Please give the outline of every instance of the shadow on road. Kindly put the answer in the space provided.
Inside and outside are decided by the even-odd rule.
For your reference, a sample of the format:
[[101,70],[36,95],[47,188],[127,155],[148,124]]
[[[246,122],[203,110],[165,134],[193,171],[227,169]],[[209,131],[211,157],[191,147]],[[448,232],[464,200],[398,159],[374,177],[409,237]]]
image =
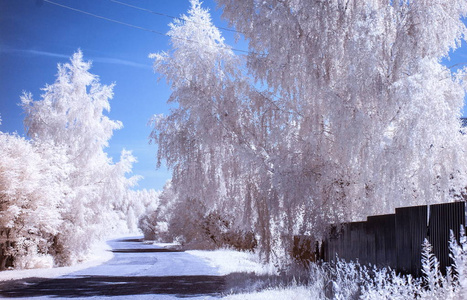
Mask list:
[[118,239],[117,242],[126,243],[131,243],[129,242],[135,243],[135,242],[137,243],[144,242],[144,238],[125,238],[123,239]]
[[[62,277],[53,279],[35,278],[30,278],[0,282],[0,298],[29,298],[45,296],[70,298],[81,297],[118,296],[160,294],[173,295],[179,297],[189,297],[202,295],[217,296],[228,293],[235,293],[249,291],[270,286],[275,286],[279,283],[283,283],[283,279],[277,276],[257,275],[250,273],[235,273],[224,276],[204,275],[158,276],[109,276],[105,275],[93,276]],[[122,243],[122,248],[113,248],[112,251],[120,256],[123,262],[128,263],[125,259],[127,253],[184,252],[175,248],[164,248],[129,245],[123,245],[125,243],[143,243],[142,239],[136,238],[114,240]]]
[[71,297],[120,296],[131,295],[154,294],[169,294],[179,296],[212,295],[218,295],[224,291],[225,287],[225,277],[219,276],[178,276],[156,277],[130,277],[108,276],[86,276],[88,277],[71,278],[43,279],[33,278],[11,281],[5,286],[0,286],[0,296],[12,298],[29,298],[41,296]]
[[228,275],[222,276],[197,275],[193,276],[137,276],[133,277],[119,276],[87,276],[72,278],[58,278],[54,279],[30,278],[0,283],[0,297],[11,298],[30,298],[42,296],[75,298],[80,297],[120,296],[158,294],[165,294],[180,297],[190,297],[203,295],[208,296],[219,296],[232,293],[251,292],[273,286],[290,284],[291,280],[280,276],[262,275],[256,275],[252,273],[233,273]]
[[184,252],[183,250],[171,249],[160,248],[160,249],[149,248],[147,249],[118,249],[110,250],[114,253],[150,253],[169,252]]

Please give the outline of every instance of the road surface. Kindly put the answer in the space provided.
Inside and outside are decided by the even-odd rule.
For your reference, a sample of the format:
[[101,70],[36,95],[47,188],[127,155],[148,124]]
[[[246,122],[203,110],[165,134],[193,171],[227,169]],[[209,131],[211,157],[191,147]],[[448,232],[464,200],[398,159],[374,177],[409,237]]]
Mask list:
[[144,243],[138,238],[128,238],[109,241],[114,257],[102,265],[83,270],[53,279],[31,278],[4,282],[0,282],[0,297],[16,299],[90,299],[97,299],[111,297],[115,299],[175,299],[179,298],[202,299],[217,299],[226,289],[226,277],[218,275],[217,269],[211,267],[202,259],[184,252],[168,249],[162,247]]

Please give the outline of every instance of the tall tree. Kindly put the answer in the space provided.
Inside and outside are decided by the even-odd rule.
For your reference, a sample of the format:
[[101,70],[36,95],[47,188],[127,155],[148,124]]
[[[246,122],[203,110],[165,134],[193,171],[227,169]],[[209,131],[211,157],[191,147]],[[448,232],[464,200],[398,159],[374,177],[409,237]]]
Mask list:
[[37,145],[52,144],[65,149],[71,168],[66,181],[70,190],[60,208],[63,221],[62,227],[56,239],[56,255],[59,264],[71,264],[78,260],[86,253],[93,242],[111,229],[103,226],[115,227],[119,219],[115,207],[120,207],[125,195],[124,190],[135,184],[138,178],[128,179],[124,176],[131,171],[132,164],[135,160],[128,151],[123,151],[120,162],[114,165],[105,150],[114,130],[122,127],[122,122],[110,120],[103,112],[110,110],[109,100],[113,95],[113,85],[103,85],[99,83],[99,77],[88,72],[92,63],[83,61],[82,51],[78,51],[72,57],[69,63],[58,65],[57,80],[51,85],[46,86],[40,100],[34,101],[31,94],[25,93],[21,99],[26,116],[24,122],[28,134]]
[[440,62],[465,38],[466,29],[460,18],[467,10],[466,1],[371,1],[231,0],[219,0],[225,16],[248,41],[250,51],[245,61],[233,54],[197,0],[193,0],[189,13],[171,25],[172,51],[153,55],[155,69],[171,82],[173,93],[169,101],[178,105],[169,116],[156,116],[152,138],[159,145],[158,159],[165,159],[174,172],[173,187],[179,200],[198,199],[210,208],[223,210],[226,215],[243,215],[241,225],[253,227],[260,237],[263,250],[270,255],[287,247],[278,237],[301,233],[323,234],[328,223],[361,219],[370,214],[389,213],[398,206],[450,201],[465,187],[467,162],[464,154],[465,136],[461,135],[459,119],[465,93],[464,71],[454,74]]
[[286,106],[298,113],[293,115],[297,133],[282,156],[284,161],[277,168],[291,199],[306,199],[307,206],[324,210],[325,215],[335,214],[340,220],[362,218],[365,214],[389,212],[396,206],[449,201],[452,197],[452,190],[459,191],[465,184],[465,156],[462,150],[465,138],[459,134],[459,119],[466,87],[459,80],[459,74],[452,74],[440,61],[465,38],[466,28],[460,17],[467,13],[466,1],[319,1],[315,2],[274,0],[266,1],[247,0],[243,1],[219,0],[225,16],[249,41],[248,67],[255,80],[266,82],[269,89],[287,102]]
[[156,71],[164,75],[171,84],[174,91],[169,101],[179,104],[169,116],[155,116],[154,127],[151,137],[159,146],[158,154],[159,160],[165,159],[169,167],[173,168],[173,183],[174,194],[182,204],[176,203],[177,207],[183,207],[183,203],[200,203],[201,214],[207,215],[213,210],[220,211],[229,222],[249,230],[253,228],[257,231],[266,256],[271,253],[272,232],[283,228],[282,222],[284,203],[278,196],[273,184],[275,141],[270,138],[281,134],[290,120],[289,113],[280,107],[282,101],[273,101],[271,92],[260,92],[241,68],[242,60],[234,55],[221,36],[217,28],[212,24],[208,11],[201,8],[199,1],[191,1],[192,6],[187,16],[183,16],[172,25],[169,33],[173,46],[172,52],[151,55],[155,60],[154,67]]

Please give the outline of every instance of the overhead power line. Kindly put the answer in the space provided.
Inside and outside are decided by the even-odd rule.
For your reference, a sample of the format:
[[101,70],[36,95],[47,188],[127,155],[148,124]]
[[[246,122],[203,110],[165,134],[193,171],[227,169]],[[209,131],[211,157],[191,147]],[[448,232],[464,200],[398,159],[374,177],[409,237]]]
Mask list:
[[[134,5],[119,1],[115,0],[108,0],[111,2],[119,4],[125,6],[133,8],[139,10],[148,12],[155,15],[162,16],[173,19],[182,20],[181,18],[163,13],[158,12],[154,11],[144,8],[139,7]],[[216,27],[222,30],[242,34],[242,32],[240,32],[234,29],[224,27],[220,27],[218,26]],[[195,23],[196,25],[196,22],[192,22]]]
[[77,12],[85,14],[94,17],[111,22],[130,27],[154,33],[159,35],[166,36],[166,34],[150,29],[127,23],[112,19],[98,15],[85,11],[65,5],[48,0],[43,0],[44,2],[64,8]]
[[178,17],[176,17],[162,13],[157,12],[147,9],[139,7],[126,3],[119,1],[114,0],[110,0],[108,1],[112,2],[129,7],[143,11],[145,11],[156,15],[163,16],[174,19],[176,18]]
[[[95,14],[79,9],[68,6],[63,4],[48,0],[43,0],[44,2],[60,7],[80,13],[100,19],[114,23],[141,30],[153,33],[159,35],[164,36],[168,36],[167,34],[154,30],[139,26],[124,22],[113,19],[99,15]],[[245,50],[237,49],[219,45],[215,47],[229,49],[233,51],[249,54],[250,52]],[[190,42],[202,44],[197,41],[187,39],[172,37],[173,38]]]

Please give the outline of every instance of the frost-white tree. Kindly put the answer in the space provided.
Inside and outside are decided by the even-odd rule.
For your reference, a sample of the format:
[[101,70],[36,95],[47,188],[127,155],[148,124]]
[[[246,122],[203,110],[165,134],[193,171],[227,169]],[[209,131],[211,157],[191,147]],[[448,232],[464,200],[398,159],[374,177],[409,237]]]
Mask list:
[[286,136],[291,138],[281,151],[281,159],[276,168],[286,200],[303,199],[308,211],[321,211],[326,218],[333,213],[341,220],[360,218],[367,214],[389,212],[396,206],[433,202],[450,201],[452,189],[458,191],[465,183],[465,163],[462,137],[459,133],[459,118],[466,89],[459,80],[459,75],[453,74],[439,61],[459,45],[467,30],[460,18],[467,10],[466,1],[319,1],[315,2],[295,0],[243,1],[219,0],[225,16],[249,41],[250,51],[248,69],[257,81],[265,82],[271,91],[286,102],[286,106],[293,112],[295,134]]
[[26,116],[24,123],[28,134],[39,147],[43,144],[51,144],[64,149],[69,161],[68,167],[70,168],[66,182],[70,190],[65,196],[65,200],[60,206],[63,223],[60,231],[56,238],[55,253],[59,264],[72,264],[88,251],[90,244],[116,226],[121,216],[117,215],[117,208],[122,206],[125,190],[136,183],[137,178],[126,179],[125,174],[130,172],[134,158],[129,152],[124,150],[119,163],[113,164],[104,149],[115,130],[122,127],[121,122],[111,120],[103,113],[110,110],[109,100],[113,95],[113,85],[103,85],[99,83],[99,78],[89,72],[92,63],[83,61],[83,54],[79,50],[72,57],[69,63],[59,64],[57,78],[54,84],[46,86],[40,100],[34,101],[31,94],[24,94],[21,99]]
[[[266,245],[270,243],[270,215],[268,201],[274,198],[271,188],[271,163],[269,159],[267,138],[271,131],[276,131],[270,125],[271,119],[282,116],[275,114],[276,106],[249,83],[249,78],[244,75],[238,67],[241,62],[224,42],[218,30],[212,23],[208,12],[201,8],[199,1],[191,1],[192,6],[188,14],[172,24],[170,33],[173,49],[170,53],[153,54],[155,70],[164,75],[171,84],[174,92],[168,102],[177,102],[178,106],[170,116],[157,116],[154,120],[155,128],[151,137],[159,146],[158,158],[167,160],[168,166],[173,168],[172,184],[178,201],[177,207],[190,207],[189,203],[201,203],[197,213],[206,216],[211,210],[224,211],[224,218],[247,227],[257,227]],[[245,198],[254,199],[248,203]],[[260,190],[268,191],[261,195]],[[237,218],[243,214],[246,218]]]
[[179,200],[198,199],[210,208],[223,210],[227,216],[236,216],[242,225],[254,227],[266,253],[275,252],[274,243],[296,232],[311,232],[320,235],[328,223],[359,219],[371,214],[391,212],[394,207],[408,205],[450,201],[466,184],[465,137],[461,135],[459,118],[465,92],[464,72],[454,74],[439,62],[459,45],[467,30],[459,17],[467,13],[467,3],[463,1],[381,1],[219,0],[225,16],[248,40],[250,49],[246,64],[230,50],[198,1],[194,0],[188,14],[172,24],[169,34],[172,44],[171,52],[151,55],[155,60],[154,68],[171,82],[173,93],[169,101],[178,105],[168,117],[156,116],[152,138],[159,146],[158,159],[165,159],[174,172],[173,185]]
[[0,271],[6,267],[7,259],[15,257],[14,266],[21,268],[43,266],[46,260],[49,265],[53,264],[52,256],[48,256],[52,251],[53,239],[58,232],[62,223],[59,207],[64,201],[64,194],[69,191],[67,186],[64,182],[68,174],[66,170],[67,158],[63,150],[52,145],[43,148],[35,147],[30,142],[16,135],[0,132],[0,186]]

